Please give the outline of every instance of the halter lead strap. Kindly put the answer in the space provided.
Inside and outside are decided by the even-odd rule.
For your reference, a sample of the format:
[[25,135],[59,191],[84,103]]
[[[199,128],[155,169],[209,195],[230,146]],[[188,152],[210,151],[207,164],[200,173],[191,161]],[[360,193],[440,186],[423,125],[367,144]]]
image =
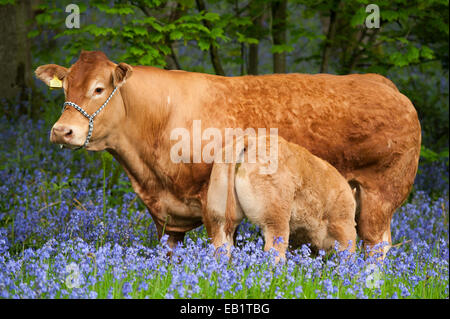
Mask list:
[[89,128],[85,143],[81,146],[76,149],[80,149],[87,146],[92,135],[93,129],[94,119],[108,103],[118,88],[116,86],[105,102],[100,106],[98,110],[91,115],[90,115],[81,107],[75,103],[68,101],[69,102],[64,102],[62,111],[63,113],[66,108],[66,106],[71,106],[73,107],[89,120]]

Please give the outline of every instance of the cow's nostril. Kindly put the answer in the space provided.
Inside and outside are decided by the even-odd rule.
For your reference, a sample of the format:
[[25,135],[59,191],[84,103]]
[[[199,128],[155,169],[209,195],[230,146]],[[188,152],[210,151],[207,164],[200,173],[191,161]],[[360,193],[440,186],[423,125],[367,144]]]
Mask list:
[[74,132],[71,127],[63,126],[58,125],[53,127],[53,132],[56,137],[64,138],[68,138],[72,137]]

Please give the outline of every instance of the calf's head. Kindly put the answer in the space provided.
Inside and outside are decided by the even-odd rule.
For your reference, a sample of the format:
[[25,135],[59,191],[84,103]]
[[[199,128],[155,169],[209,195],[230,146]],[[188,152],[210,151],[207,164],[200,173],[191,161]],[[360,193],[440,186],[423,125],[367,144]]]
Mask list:
[[[53,64],[43,65],[37,68],[35,73],[38,78],[50,86],[51,82],[55,77],[61,81],[65,96],[65,101],[74,103],[66,105],[62,114],[51,130],[50,137],[51,142],[73,149],[84,146],[89,150],[101,150],[107,148],[108,144],[117,132],[125,115],[125,110],[120,92],[120,88],[132,74],[132,67],[124,63],[116,64],[109,60],[104,53],[96,51],[82,51],[78,60],[69,68]],[[88,115],[92,115],[111,97],[106,106],[93,119],[94,127],[88,145],[84,145],[89,132],[89,119],[72,105],[79,105]],[[111,96],[113,89],[117,88],[116,92]]]

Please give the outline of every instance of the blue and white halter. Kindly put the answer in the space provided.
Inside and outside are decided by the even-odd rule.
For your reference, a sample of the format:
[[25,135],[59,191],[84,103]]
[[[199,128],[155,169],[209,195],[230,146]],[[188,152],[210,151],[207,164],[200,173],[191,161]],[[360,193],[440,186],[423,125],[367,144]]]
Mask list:
[[[99,108],[96,112],[91,115],[90,115],[81,107],[75,103],[68,101],[64,102],[62,111],[63,113],[66,108],[66,106],[71,106],[73,107],[89,120],[89,128],[87,136],[84,144],[76,149],[77,150],[87,146],[92,135],[93,129],[94,119],[102,110],[108,103],[118,88],[116,86],[105,102]],[[63,145],[61,145],[62,149]]]

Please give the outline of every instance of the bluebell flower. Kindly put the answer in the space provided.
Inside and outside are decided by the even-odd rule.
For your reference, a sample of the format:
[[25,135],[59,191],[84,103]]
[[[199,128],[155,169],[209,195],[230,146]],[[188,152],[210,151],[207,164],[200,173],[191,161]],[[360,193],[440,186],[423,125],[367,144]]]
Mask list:
[[132,287],[131,283],[127,282],[124,282],[122,288],[122,292],[124,296],[128,296],[132,291]]
[[294,292],[295,296],[298,298],[300,298],[303,292],[303,287],[300,285],[299,285],[295,287]]

